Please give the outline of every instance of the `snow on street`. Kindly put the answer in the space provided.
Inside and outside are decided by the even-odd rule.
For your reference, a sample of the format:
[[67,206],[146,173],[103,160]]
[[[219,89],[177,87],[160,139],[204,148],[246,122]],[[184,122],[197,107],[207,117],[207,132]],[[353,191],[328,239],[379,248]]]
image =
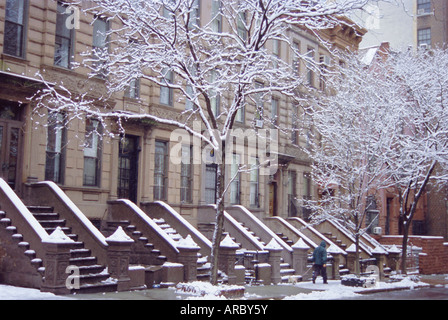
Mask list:
[[[415,282],[407,278],[399,282],[391,283],[379,282],[376,287],[368,288],[352,287],[341,285],[341,280],[329,280],[327,284],[323,284],[319,277],[314,285],[312,282],[299,282],[295,284],[283,284],[275,286],[268,286],[246,287],[246,294],[241,300],[264,299],[305,300],[320,300],[351,299],[363,296],[358,292],[371,290],[380,291],[395,290],[401,288],[406,288],[409,290],[420,288],[429,288],[429,284],[420,281]],[[89,295],[67,296],[59,296],[49,293],[40,292],[38,289],[23,288],[5,285],[0,285],[0,300],[58,300],[81,299],[131,299],[154,299],[153,293],[157,294],[156,299],[174,299],[181,300],[186,299],[203,300],[224,299],[221,297],[217,297],[212,294],[207,294],[204,296],[195,296],[176,293],[174,289],[154,289],[143,291],[112,293]],[[303,290],[303,293],[292,294],[295,288],[297,293]],[[204,289],[210,286],[204,284]]]
[[0,285],[0,300],[59,300],[68,299],[67,297],[59,296],[55,295],[51,293],[41,292],[40,290],[36,289],[18,287],[6,285]]

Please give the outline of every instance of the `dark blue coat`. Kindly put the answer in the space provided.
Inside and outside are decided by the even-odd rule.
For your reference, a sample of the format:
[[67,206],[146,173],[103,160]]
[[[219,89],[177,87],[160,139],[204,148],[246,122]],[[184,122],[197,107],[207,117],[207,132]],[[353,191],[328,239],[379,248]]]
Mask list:
[[322,241],[320,245],[314,250],[313,255],[312,261],[317,265],[322,265],[326,263],[327,259],[327,253],[326,248],[325,250],[326,245],[325,241]]

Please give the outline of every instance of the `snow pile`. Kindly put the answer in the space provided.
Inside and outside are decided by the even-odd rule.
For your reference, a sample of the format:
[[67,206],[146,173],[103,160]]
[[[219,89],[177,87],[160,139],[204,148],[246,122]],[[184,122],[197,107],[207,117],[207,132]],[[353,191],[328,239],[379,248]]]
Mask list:
[[265,246],[265,249],[272,250],[282,250],[282,248],[277,241],[273,238],[272,238],[270,242]]
[[193,239],[189,233],[186,238],[182,239],[179,240],[177,244],[177,248],[183,248],[194,249],[199,248],[199,247]]
[[44,242],[47,243],[72,243],[75,241],[70,238],[63,232],[62,228],[58,226],[45,240]]
[[310,249],[310,247],[304,242],[302,238],[298,238],[300,239],[292,246],[292,248],[303,249]]
[[231,248],[239,248],[239,245],[233,241],[231,237],[230,237],[228,233],[225,238],[221,241],[220,246],[220,247]]
[[128,236],[122,228],[120,225],[115,232],[110,236],[107,239],[106,237],[106,241],[117,242],[134,242],[134,240]]
[[186,283],[178,283],[175,289],[177,294],[186,294],[191,295],[193,299],[201,298],[206,299],[224,299],[236,297],[243,297],[244,295],[245,287],[236,285],[213,285],[209,282],[197,281]]
[[314,291],[310,293],[302,293],[284,298],[284,300],[314,300],[321,299],[325,300],[344,299],[358,297],[362,294],[384,290],[385,291],[399,289],[411,289],[429,287],[429,284],[420,281],[418,277],[411,276],[405,277],[395,278],[396,282],[376,282],[375,286],[371,288],[365,288],[346,286],[342,285],[340,280],[329,280],[328,284],[324,284],[318,279],[314,285],[312,282],[298,282],[295,286]]

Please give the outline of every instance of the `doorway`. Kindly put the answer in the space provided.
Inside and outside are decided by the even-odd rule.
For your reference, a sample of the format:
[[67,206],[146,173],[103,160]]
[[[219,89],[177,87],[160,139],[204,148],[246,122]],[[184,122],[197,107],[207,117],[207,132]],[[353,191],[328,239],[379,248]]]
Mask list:
[[12,189],[17,191],[19,185],[18,181],[20,164],[21,137],[21,131],[22,123],[18,122],[0,120],[0,158],[1,172],[0,176],[9,184]]
[[13,190],[20,193],[20,181],[21,173],[20,171],[22,167],[21,163],[22,159],[22,131],[23,123],[21,120],[21,115],[22,105],[16,102],[0,100],[0,177],[6,181]]
[[277,184],[276,182],[272,182],[268,184],[269,190],[269,215],[272,216],[277,216]]
[[118,198],[127,199],[135,203],[137,202],[138,182],[138,164],[140,148],[139,145],[139,136],[126,135],[120,139],[119,147],[118,178]]

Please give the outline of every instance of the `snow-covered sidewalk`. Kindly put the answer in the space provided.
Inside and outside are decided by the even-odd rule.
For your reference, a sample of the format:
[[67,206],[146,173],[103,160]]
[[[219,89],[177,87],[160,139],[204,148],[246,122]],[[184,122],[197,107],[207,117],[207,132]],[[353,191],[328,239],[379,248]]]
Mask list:
[[59,300],[70,299],[63,296],[58,296],[51,293],[41,292],[40,290],[36,289],[27,288],[11,286],[7,285],[0,285],[0,300]]
[[[318,278],[316,285],[309,281],[292,284],[282,284],[274,286],[258,286],[254,287],[246,286],[246,291],[241,300],[266,299],[305,300],[322,300],[349,299],[359,297],[363,294],[381,291],[386,291],[402,289],[414,289],[428,287],[431,285],[422,281],[415,282],[410,278],[405,278],[401,281],[392,283],[380,282],[372,288],[351,287],[342,285],[340,280],[329,280],[327,284],[323,284],[321,279]],[[0,285],[0,300],[37,300],[98,299],[116,300],[117,299],[143,299],[192,300],[206,300],[225,299],[224,297],[216,295],[216,291],[224,288],[227,286],[212,286],[206,282],[196,282],[188,284],[201,289],[196,292],[180,292],[174,288],[166,289],[155,289],[131,292],[112,293],[91,295],[67,296],[59,296],[49,293],[45,293],[35,289],[24,288],[5,285]],[[441,278],[448,282],[448,274]],[[440,284],[444,286],[448,286],[448,284]]]
[[414,281],[410,278],[405,278],[398,282],[389,283],[383,282],[377,282],[375,286],[368,288],[354,287],[342,285],[340,280],[329,280],[328,284],[324,284],[318,279],[314,285],[312,282],[298,282],[295,286],[306,289],[314,290],[310,293],[302,293],[295,295],[286,297],[285,300],[323,300],[346,299],[356,297],[362,294],[374,293],[374,292],[395,290],[404,289],[410,289],[410,290],[418,288],[429,287],[429,284],[419,281]]

